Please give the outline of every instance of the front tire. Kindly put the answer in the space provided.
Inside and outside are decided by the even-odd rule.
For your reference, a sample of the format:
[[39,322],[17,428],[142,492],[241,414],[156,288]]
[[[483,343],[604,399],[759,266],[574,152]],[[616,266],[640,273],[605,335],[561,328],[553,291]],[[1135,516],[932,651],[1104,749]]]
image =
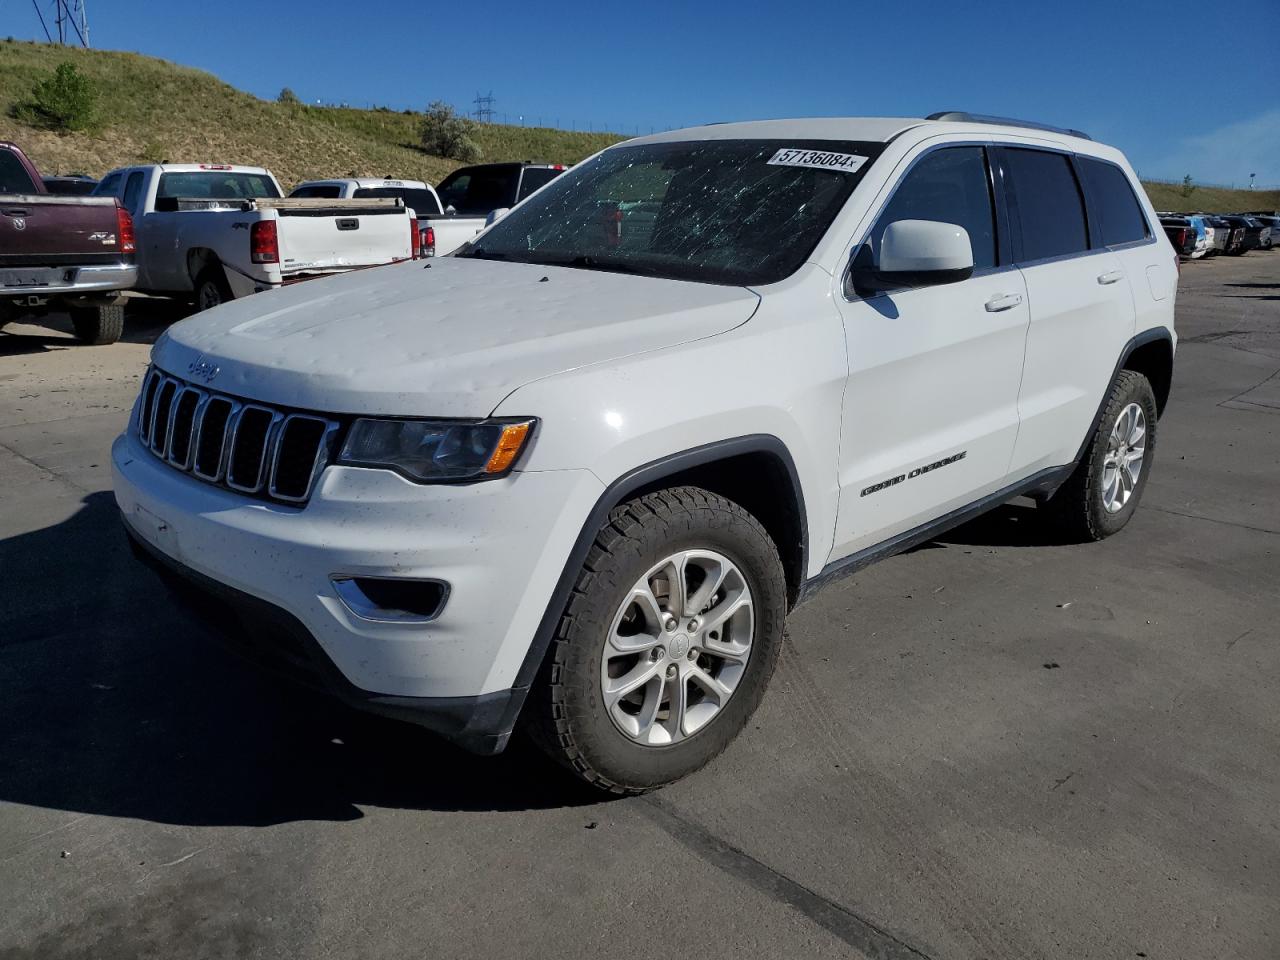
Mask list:
[[104,345],[117,342],[122,335],[124,324],[124,306],[116,304],[85,307],[70,307],[69,313],[76,337],[84,343],[92,345]]
[[598,788],[617,794],[643,793],[679,779],[699,769],[727,747],[757,708],[781,652],[787,604],[785,576],[775,544],[760,523],[739,505],[698,487],[679,487],[652,493],[615,508],[594,542],[557,629],[552,646],[525,713],[531,738],[549,755]]
[[1136,508],[1149,474],[1156,443],[1157,409],[1153,390],[1146,377],[1134,371],[1122,369],[1114,381],[1102,417],[1074,473],[1044,506],[1065,537],[1077,542],[1096,541],[1115,534],[1126,525]]

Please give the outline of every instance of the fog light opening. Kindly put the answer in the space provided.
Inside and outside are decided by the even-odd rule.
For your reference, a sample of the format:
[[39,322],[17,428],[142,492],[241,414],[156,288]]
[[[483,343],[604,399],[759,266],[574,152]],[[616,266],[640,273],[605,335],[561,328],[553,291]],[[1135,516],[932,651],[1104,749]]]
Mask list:
[[343,576],[335,575],[331,580],[336,593],[350,612],[360,619],[376,622],[399,623],[425,623],[436,619],[443,610],[449,596],[449,585],[440,579],[426,579]]

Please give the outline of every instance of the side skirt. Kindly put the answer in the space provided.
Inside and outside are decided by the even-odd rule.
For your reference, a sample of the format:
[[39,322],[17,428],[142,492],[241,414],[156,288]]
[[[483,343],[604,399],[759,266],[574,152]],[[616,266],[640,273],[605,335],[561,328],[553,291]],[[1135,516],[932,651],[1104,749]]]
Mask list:
[[810,599],[823,588],[876,562],[905,551],[929,540],[991,509],[1017,497],[1030,494],[1050,495],[1070,476],[1075,467],[1074,463],[1060,467],[1048,468],[942,516],[887,540],[830,563],[815,576],[806,581],[801,591],[799,603]]

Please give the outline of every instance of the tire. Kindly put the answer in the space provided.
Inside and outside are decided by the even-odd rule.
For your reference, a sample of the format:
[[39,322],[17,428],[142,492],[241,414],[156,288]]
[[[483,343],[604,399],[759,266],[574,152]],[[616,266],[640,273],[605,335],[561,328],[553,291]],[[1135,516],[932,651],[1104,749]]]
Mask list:
[[[776,546],[761,524],[739,505],[698,487],[678,487],[651,493],[616,507],[597,535],[579,575],[526,708],[523,722],[532,740],[550,756],[596,787],[615,794],[640,794],[675,781],[699,769],[724,750],[747,722],[762,698],[781,651],[787,606],[785,576]],[[695,605],[706,599],[709,606],[681,611],[674,630],[663,619],[680,605],[668,590],[663,608],[662,578],[653,573],[670,558],[684,557],[686,594]],[[645,671],[652,671],[649,681],[624,697],[609,696],[605,685],[624,686]],[[613,638],[637,645],[634,663],[614,646]],[[643,582],[656,606],[633,600]],[[716,585],[708,597],[699,598],[699,590],[714,576]],[[744,598],[748,601],[714,627],[716,620]],[[727,659],[711,652],[712,645],[719,651],[739,651]],[[701,631],[688,620],[706,614]],[[677,690],[689,709],[676,710]],[[658,645],[642,649],[656,633]],[[703,678],[714,677],[716,695]]]
[[92,345],[104,345],[117,342],[123,333],[124,319],[124,307],[120,305],[101,305],[92,307],[70,307],[69,312],[76,337],[84,343]]
[[194,300],[197,311],[203,311],[233,300],[234,296],[226,280],[224,272],[220,264],[215,263],[203,269],[195,278],[194,291]]
[[[1144,490],[1156,447],[1157,409],[1153,391],[1146,377],[1134,371],[1122,369],[1114,381],[1101,419],[1079,463],[1069,479],[1043,506],[1065,537],[1075,542],[1097,541],[1117,533],[1130,519]],[[1118,444],[1122,457],[1121,466],[1116,467],[1112,449]],[[1135,478],[1132,451],[1140,451]]]

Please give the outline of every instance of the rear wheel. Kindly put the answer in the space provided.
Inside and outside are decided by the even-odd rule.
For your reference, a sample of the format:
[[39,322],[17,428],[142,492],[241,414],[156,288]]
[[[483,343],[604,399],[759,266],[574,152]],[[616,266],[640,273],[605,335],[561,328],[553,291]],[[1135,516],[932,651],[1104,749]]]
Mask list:
[[122,305],[111,304],[85,307],[70,307],[69,312],[76,337],[83,342],[92,345],[102,345],[114,343],[122,337],[124,322],[124,309]]
[[1154,393],[1146,377],[1134,371],[1122,370],[1114,382],[1101,420],[1073,474],[1044,506],[1054,521],[1070,539],[1078,541],[1100,540],[1117,532],[1126,525],[1135,510],[1147,480],[1155,447],[1157,415]]
[[195,282],[195,306],[198,311],[208,310],[235,298],[226,280],[224,272],[220,265],[215,264],[204,269],[197,276]]
[[616,508],[598,534],[563,615],[536,690],[531,693],[527,719],[532,737],[548,754],[597,787],[615,793],[640,793],[680,779],[710,761],[732,741],[759,704],[781,651],[786,608],[785,578],[776,547],[760,523],[738,505],[700,488],[682,487],[653,493]]

